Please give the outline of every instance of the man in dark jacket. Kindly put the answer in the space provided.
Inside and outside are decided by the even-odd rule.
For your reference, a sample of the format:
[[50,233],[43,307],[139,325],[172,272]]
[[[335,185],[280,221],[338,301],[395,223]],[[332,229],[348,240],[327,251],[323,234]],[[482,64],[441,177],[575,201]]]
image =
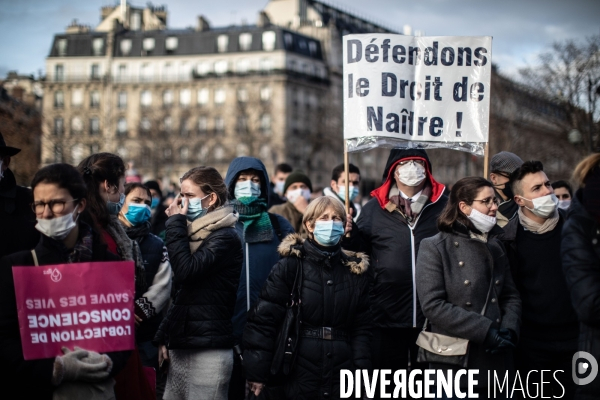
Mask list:
[[510,175],[523,164],[522,158],[513,153],[503,151],[496,154],[491,158],[489,179],[492,183],[497,197],[500,202],[496,216],[498,226],[503,227],[517,215],[518,206],[515,202],[510,183]]
[[[333,169],[330,187],[326,187],[323,191],[323,195],[335,198],[345,204],[346,184],[345,164],[340,164]],[[359,215],[361,208],[359,204],[354,203],[355,198],[360,194],[360,171],[358,167],[349,163],[349,206],[351,210],[351,214],[354,221],[356,221]]]
[[[555,196],[549,180],[543,170],[543,165],[538,161],[527,161],[511,175],[512,188],[514,200],[519,207],[518,216],[509,222],[504,228],[504,234],[499,237],[505,244],[511,267],[513,278],[522,298],[522,322],[520,339],[515,356],[516,366],[523,378],[531,371],[552,370],[557,371],[555,377],[560,383],[553,379],[544,385],[544,395],[572,399],[574,386],[571,376],[571,360],[577,349],[578,327],[577,315],[572,307],[562,267],[560,251],[561,243],[561,233],[565,220],[562,210],[557,209],[558,201]],[[536,387],[540,381],[540,377],[528,379],[530,385],[529,392],[532,397],[541,388]]]
[[[577,350],[589,353],[600,362],[600,154],[596,154],[583,161],[580,165],[592,161],[597,165],[588,171],[584,168],[576,168],[575,178],[582,187],[575,194],[568,212],[568,219],[563,226],[561,249],[563,271],[571,294],[571,301],[577,314],[580,324],[579,346]],[[600,377],[596,377],[591,383],[578,385],[576,399],[600,400]],[[589,359],[579,357],[577,368],[584,362],[591,364]],[[579,374],[576,370],[578,378],[587,378],[591,377],[590,373]]]
[[418,301],[415,285],[415,267],[420,241],[438,233],[436,220],[447,202],[447,196],[443,195],[444,187],[433,178],[429,158],[424,150],[410,149],[392,149],[383,175],[384,183],[370,194],[374,197],[363,208],[350,238],[342,245],[356,250],[366,250],[372,260],[369,271],[371,308],[375,326],[372,345],[373,369],[407,369],[410,356],[412,368],[427,368],[416,363],[417,347],[415,343],[424,322],[424,318]]
[[20,152],[20,149],[7,146],[1,133],[0,134],[0,258],[13,253],[24,250],[29,250],[35,247],[39,240],[39,232],[35,229],[36,221],[35,215],[31,207],[33,200],[33,196],[31,190],[16,184],[15,176],[9,168],[11,157]]
[[[269,201],[269,179],[265,166],[259,159],[251,157],[238,157],[232,161],[228,169],[225,180],[233,206],[240,215],[236,228],[242,242],[244,253],[244,260],[240,277],[234,314],[232,319],[234,336],[237,344],[241,346],[243,330],[246,324],[246,316],[248,311],[258,298],[261,289],[265,283],[273,266],[279,261],[279,255],[277,249],[283,238],[294,231],[289,222],[282,216],[268,213]],[[245,380],[242,375],[241,366],[236,358],[229,394],[230,399],[244,399]],[[252,193],[252,184],[256,192]]]

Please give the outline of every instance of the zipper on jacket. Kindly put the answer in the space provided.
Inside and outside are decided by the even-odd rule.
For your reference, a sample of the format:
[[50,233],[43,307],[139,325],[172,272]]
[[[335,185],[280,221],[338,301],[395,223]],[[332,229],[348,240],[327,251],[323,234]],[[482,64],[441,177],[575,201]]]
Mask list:
[[249,247],[248,242],[245,243],[246,257],[246,263],[245,267],[246,273],[246,286],[247,306],[247,311],[251,310],[250,309],[250,281],[249,260]]

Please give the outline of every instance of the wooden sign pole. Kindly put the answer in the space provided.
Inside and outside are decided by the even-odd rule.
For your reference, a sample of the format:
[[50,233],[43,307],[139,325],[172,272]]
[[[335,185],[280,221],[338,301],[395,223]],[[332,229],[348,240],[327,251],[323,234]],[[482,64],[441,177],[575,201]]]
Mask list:
[[484,152],[484,172],[483,174],[485,179],[488,179],[488,175],[489,159],[489,143],[488,141],[485,145]]

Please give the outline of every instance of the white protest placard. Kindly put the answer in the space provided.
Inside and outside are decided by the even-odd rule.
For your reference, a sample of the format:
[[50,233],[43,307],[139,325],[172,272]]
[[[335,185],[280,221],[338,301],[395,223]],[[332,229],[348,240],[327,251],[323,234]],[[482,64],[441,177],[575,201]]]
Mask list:
[[492,43],[492,37],[419,37],[391,34],[360,34],[344,36],[343,50],[344,86],[344,136],[350,152],[379,147],[396,147],[423,148],[442,147],[467,151],[480,155],[484,154],[484,145],[488,142]]

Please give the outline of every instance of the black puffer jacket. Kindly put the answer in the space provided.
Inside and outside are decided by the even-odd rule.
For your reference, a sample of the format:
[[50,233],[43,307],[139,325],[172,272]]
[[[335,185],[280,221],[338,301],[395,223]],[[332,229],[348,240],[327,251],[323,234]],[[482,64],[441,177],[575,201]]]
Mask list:
[[177,291],[172,305],[160,326],[154,341],[165,345],[170,349],[231,348],[233,344],[233,330],[231,320],[233,314],[242,263],[242,245],[235,228],[220,228],[206,237],[198,249],[192,254],[190,250],[186,215],[173,215],[166,222],[166,243],[174,276],[174,282]]
[[[600,361],[600,224],[586,211],[581,202],[581,190],[579,190],[572,201],[568,214],[568,218],[563,228],[561,249],[562,265],[574,308],[580,322],[579,350],[587,352]],[[591,384],[578,386],[577,399],[600,399],[600,378],[597,377]]]
[[369,266],[366,255],[342,251],[338,245],[332,254],[322,251],[309,240],[304,241],[296,234],[291,234],[283,241],[279,248],[280,253],[284,258],[274,266],[256,304],[249,314],[244,334],[244,364],[247,380],[253,382],[268,382],[277,334],[284,317],[285,306],[289,299],[298,263],[298,257],[302,260],[303,275],[301,295],[301,313],[302,329],[328,327],[345,332],[347,340],[326,340],[310,337],[301,337],[298,343],[296,362],[285,385],[286,399],[339,399],[340,369],[371,369],[370,358],[371,318],[369,306],[367,278],[364,273]]
[[[423,239],[434,236],[438,233],[437,219],[447,202],[447,197],[443,194],[445,187],[434,179],[431,173],[431,164],[424,150],[405,150],[393,149],[390,154],[384,174],[384,184],[370,193],[373,198],[364,206],[356,223],[357,229],[352,229],[352,239],[344,239],[343,248],[367,252],[371,260],[371,267],[368,274],[371,282],[370,296],[375,326],[383,328],[402,328],[421,327],[425,321],[418,301],[414,278],[419,245]],[[427,180],[432,189],[432,194],[413,225],[409,224],[404,215],[389,200],[389,192],[395,184],[394,173],[397,165],[401,160],[417,159],[425,161]]]

